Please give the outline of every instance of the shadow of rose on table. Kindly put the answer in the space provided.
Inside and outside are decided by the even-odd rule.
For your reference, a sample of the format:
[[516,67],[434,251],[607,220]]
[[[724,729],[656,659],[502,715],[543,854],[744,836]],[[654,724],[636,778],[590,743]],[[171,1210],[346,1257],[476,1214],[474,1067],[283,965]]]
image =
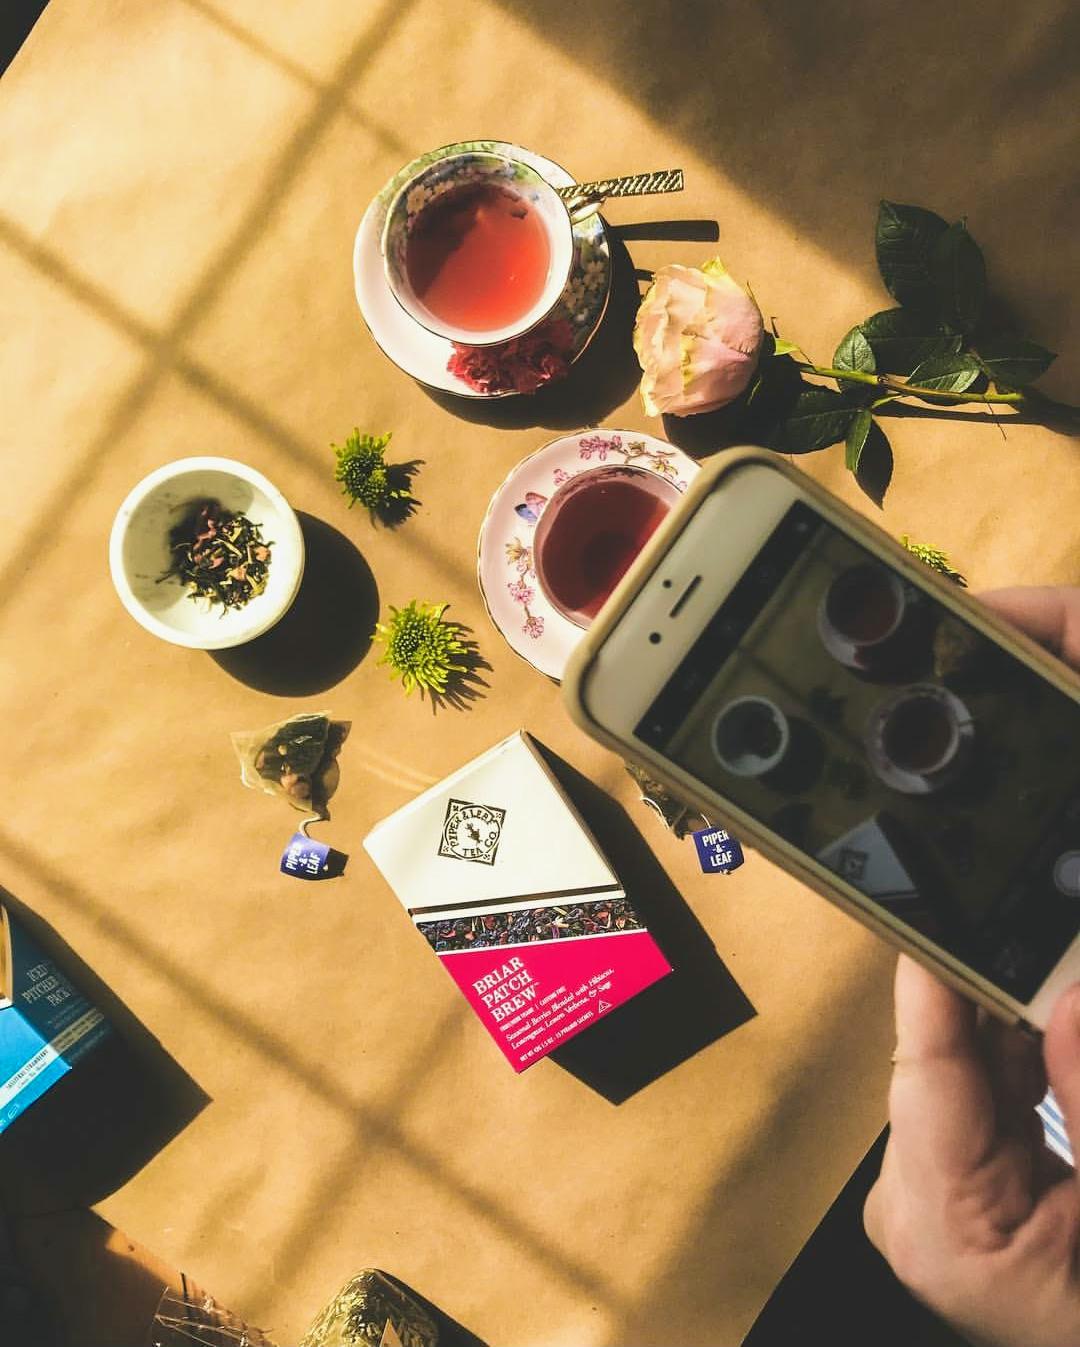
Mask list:
[[[1074,55],[1080,41],[1080,9],[1061,0],[1035,0],[1022,7],[1004,0],[984,0],[975,25],[965,6],[927,8],[919,22],[905,0],[884,0],[858,10],[841,0],[770,6],[746,0],[720,5],[688,0],[674,21],[669,7],[597,0],[570,25],[559,0],[498,0],[498,7],[578,66],[582,79],[607,82],[670,142],[714,167],[716,175],[775,219],[778,274],[802,268],[781,291],[752,278],[760,306],[794,340],[805,341],[817,279],[816,248],[877,291],[880,284],[871,241],[879,198],[922,205],[954,220],[964,216],[987,256],[992,287],[1009,304],[1032,339],[1062,354],[1043,383],[1048,394],[1074,402],[1079,364],[1074,286],[1061,283],[1080,267],[1080,233],[1073,229],[1078,189],[1073,138],[1061,127],[1060,108],[1075,105],[1080,79]],[[610,158],[602,136],[595,136],[578,171],[589,176],[607,171]],[[722,218],[722,254],[732,256],[746,225],[732,212]],[[784,107],[798,107],[798,132],[776,112],[780,90]],[[816,356],[828,355],[860,313],[855,312]],[[697,187],[692,164],[687,163],[689,187]],[[1039,240],[1038,246],[1019,246],[1017,240]],[[882,290],[880,309],[892,306]]]
[[614,1104],[620,1103],[755,1016],[756,1010],[720,958],[706,932],[671,881],[626,810],[607,793],[541,744],[543,755],[613,865],[631,901],[675,970],[550,1055],[551,1059]]
[[379,592],[371,568],[354,544],[334,526],[303,512],[298,512],[306,553],[305,570],[299,593],[285,617],[265,634],[242,646],[209,652],[216,663],[240,682],[273,695],[305,696],[331,689],[350,673],[369,652],[379,610]]
[[25,932],[109,1021],[114,1032],[94,1048],[11,1124],[0,1138],[0,1202],[8,1213],[36,1213],[90,1205],[118,1189],[197,1117],[210,1098],[127,1008],[121,999],[92,971],[47,923],[10,893],[0,889],[0,900]]

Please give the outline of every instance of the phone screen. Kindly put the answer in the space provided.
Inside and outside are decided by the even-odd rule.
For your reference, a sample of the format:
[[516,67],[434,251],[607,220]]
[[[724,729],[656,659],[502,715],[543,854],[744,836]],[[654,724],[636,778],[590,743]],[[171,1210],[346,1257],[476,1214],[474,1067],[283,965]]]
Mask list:
[[1023,1003],[1029,1001],[1080,931],[1080,705],[851,539],[804,502],[791,506],[636,727],[636,736],[860,890],[864,895]]

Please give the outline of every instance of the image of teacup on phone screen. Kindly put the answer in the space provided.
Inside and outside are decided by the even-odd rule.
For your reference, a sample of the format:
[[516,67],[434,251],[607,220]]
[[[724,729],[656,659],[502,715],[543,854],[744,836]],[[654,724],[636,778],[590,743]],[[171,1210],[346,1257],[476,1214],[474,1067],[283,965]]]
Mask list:
[[542,511],[534,536],[533,555],[538,585],[554,608],[578,627],[588,627],[646,542],[681,496],[672,481],[644,468],[615,465],[586,470],[570,478],[553,494]]
[[762,777],[778,768],[787,754],[791,741],[791,728],[787,716],[775,703],[764,697],[751,695],[735,699],[720,710],[713,724],[712,747],[717,760],[726,771],[741,777]]
[[[845,569],[834,578],[822,598],[818,611],[818,630],[826,649],[841,663],[852,669],[867,670],[896,660],[897,648],[906,635],[910,641],[918,639],[911,621],[911,599],[901,579],[883,566],[867,563]],[[908,649],[908,655],[921,653]]]
[[951,781],[963,770],[974,733],[974,723],[968,710],[954,694],[938,684],[921,684],[908,687],[883,700],[871,714],[866,731],[866,745],[871,766],[885,784],[905,793],[920,794],[930,793]]

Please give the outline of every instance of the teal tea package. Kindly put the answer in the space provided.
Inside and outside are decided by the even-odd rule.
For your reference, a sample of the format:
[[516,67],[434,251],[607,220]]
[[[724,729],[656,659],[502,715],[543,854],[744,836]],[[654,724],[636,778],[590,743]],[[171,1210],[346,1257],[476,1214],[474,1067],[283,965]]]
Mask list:
[[89,1002],[32,939],[5,906],[0,903],[0,1133],[111,1032],[103,1013]]

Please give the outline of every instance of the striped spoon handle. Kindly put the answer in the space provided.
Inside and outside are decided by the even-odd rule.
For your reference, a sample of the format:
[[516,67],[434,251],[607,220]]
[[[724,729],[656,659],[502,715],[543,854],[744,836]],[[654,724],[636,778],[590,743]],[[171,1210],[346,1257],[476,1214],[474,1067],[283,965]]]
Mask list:
[[610,198],[658,194],[681,191],[684,187],[684,173],[682,169],[670,169],[591,181],[557,189],[559,195],[566,201],[581,197],[602,200]]

